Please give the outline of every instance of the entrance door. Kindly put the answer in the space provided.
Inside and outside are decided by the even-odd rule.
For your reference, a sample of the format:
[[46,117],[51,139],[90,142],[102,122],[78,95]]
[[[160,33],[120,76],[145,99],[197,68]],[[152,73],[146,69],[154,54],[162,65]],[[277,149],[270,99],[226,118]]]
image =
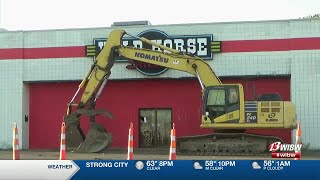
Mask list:
[[142,148],[167,147],[170,143],[170,133],[172,125],[171,113],[172,113],[171,109],[140,109],[139,113],[140,119],[140,147]]

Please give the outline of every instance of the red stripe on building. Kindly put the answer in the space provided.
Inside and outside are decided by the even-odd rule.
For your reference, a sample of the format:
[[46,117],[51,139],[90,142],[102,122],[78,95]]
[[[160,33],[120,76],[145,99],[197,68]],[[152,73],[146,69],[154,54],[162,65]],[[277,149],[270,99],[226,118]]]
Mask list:
[[[226,41],[222,41],[222,53],[241,52],[261,52],[278,51],[301,50],[309,50],[320,49],[320,37],[313,37],[311,38],[303,38],[281,39],[255,40],[246,40]],[[0,60],[7,59],[34,59],[57,58],[63,58],[86,57],[85,46],[71,46],[69,47],[55,47],[33,48],[20,48],[4,49],[0,49]]]
[[85,46],[72,46],[68,47],[61,47],[41,48],[27,48],[24,52],[24,59],[29,59],[48,58],[61,58],[80,57],[85,57]]
[[223,53],[234,52],[252,52],[271,51],[286,51],[290,50],[289,41],[288,39],[272,39],[270,40],[248,40],[228,41],[222,41],[222,51]]
[[55,47],[35,48],[22,48],[4,49],[0,49],[0,59],[32,59],[53,58],[64,58],[81,57],[85,57],[85,46],[71,46],[69,47]]
[[300,50],[307,50],[320,49],[320,37],[314,37],[310,38],[300,38],[284,39],[280,39],[258,40],[248,40],[226,41],[222,41],[222,51],[223,53],[234,52],[253,52],[274,51],[279,51]]
[[25,49],[21,48],[13,48],[11,49],[0,49],[0,60],[3,59],[22,59],[23,57],[23,50]]
[[320,37],[317,37],[313,38],[299,38],[291,39],[290,44],[290,50],[305,50],[320,49]]

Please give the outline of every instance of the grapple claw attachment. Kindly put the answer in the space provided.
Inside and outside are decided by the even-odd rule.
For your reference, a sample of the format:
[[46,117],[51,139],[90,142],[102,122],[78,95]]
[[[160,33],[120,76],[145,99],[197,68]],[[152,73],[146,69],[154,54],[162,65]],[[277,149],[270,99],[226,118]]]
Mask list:
[[106,131],[104,127],[94,122],[91,122],[90,126],[91,126],[86,136],[84,134],[80,127],[79,115],[75,115],[71,114],[73,115],[67,115],[63,118],[66,124],[66,146],[67,150],[72,150],[76,152],[89,153],[99,152],[106,148],[110,146],[112,142],[112,135]]
[[87,134],[85,139],[76,150],[76,152],[81,152],[90,153],[99,152],[106,148],[110,146],[112,142],[112,135],[106,131],[104,127],[96,123],[91,123],[91,126]]
[[66,149],[69,150],[74,150],[84,141],[85,137],[85,136],[81,128],[80,127],[79,117],[76,115],[67,115],[64,117],[64,121],[66,124]]

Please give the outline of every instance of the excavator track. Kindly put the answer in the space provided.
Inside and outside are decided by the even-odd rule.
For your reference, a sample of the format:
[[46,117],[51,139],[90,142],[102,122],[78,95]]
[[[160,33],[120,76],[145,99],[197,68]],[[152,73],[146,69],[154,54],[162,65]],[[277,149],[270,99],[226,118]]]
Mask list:
[[268,147],[271,143],[281,141],[279,142],[283,142],[281,138],[273,136],[257,135],[253,134],[237,133],[214,133],[210,134],[195,136],[190,136],[177,138],[177,154],[187,155],[210,156],[270,156],[270,152],[268,152]]

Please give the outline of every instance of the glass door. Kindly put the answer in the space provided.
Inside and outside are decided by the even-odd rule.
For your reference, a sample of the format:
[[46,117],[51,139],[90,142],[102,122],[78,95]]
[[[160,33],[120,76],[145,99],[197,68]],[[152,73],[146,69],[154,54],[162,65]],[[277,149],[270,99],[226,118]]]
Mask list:
[[140,146],[141,148],[162,147],[167,147],[170,143],[170,131],[172,126],[171,109],[140,109],[139,113],[140,123]]

